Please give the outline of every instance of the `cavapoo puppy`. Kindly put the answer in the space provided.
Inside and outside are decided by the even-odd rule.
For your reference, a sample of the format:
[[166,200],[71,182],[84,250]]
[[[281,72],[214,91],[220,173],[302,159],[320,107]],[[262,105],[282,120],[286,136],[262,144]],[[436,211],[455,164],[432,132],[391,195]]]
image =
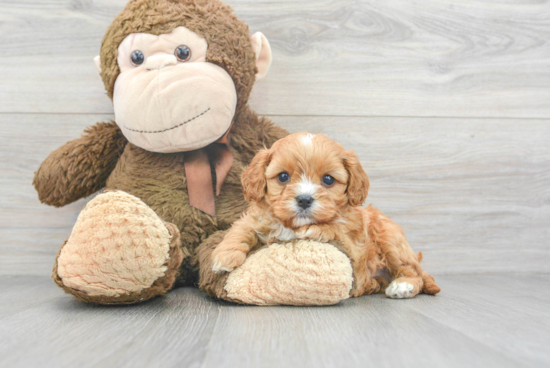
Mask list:
[[440,291],[434,280],[420,265],[422,254],[415,255],[407,241],[401,228],[372,206],[361,208],[368,194],[369,180],[361,165],[357,156],[326,136],[298,132],[278,141],[268,150],[262,150],[254,158],[242,177],[245,198],[251,203],[249,210],[240,220],[236,221],[212,255],[212,267],[215,272],[231,271],[242,264],[251,250],[266,244],[289,241],[296,239],[309,239],[333,244],[350,258],[354,272],[354,282],[350,295],[355,297],[384,291],[390,298],[410,298],[421,292],[434,295]]

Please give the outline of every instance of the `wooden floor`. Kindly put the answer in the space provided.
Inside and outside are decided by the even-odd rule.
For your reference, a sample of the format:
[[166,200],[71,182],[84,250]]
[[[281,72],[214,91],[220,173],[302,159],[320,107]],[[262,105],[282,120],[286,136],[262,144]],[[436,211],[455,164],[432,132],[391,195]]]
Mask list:
[[524,275],[468,275],[439,277],[437,281],[444,291],[436,297],[421,295],[411,300],[393,300],[377,295],[347,300],[333,307],[266,307],[238,306],[212,299],[195,288],[182,288],[142,305],[110,307],[83,304],[62,293],[49,278],[32,276],[0,277],[0,294],[3,300],[0,309],[0,367],[9,367],[301,367],[550,367],[550,297],[548,292],[550,276],[538,274]]

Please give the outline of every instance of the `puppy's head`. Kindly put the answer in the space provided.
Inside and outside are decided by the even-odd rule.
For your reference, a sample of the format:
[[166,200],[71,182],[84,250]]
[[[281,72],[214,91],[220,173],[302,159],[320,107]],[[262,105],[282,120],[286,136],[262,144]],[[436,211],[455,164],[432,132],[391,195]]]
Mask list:
[[263,150],[258,153],[244,172],[242,178],[245,198],[249,201],[265,205],[273,216],[287,227],[294,228],[311,224],[325,224],[334,221],[347,206],[359,206],[363,204],[368,194],[369,181],[356,155],[351,151],[345,151],[341,145],[325,136],[306,133],[296,133],[277,141],[270,150]]

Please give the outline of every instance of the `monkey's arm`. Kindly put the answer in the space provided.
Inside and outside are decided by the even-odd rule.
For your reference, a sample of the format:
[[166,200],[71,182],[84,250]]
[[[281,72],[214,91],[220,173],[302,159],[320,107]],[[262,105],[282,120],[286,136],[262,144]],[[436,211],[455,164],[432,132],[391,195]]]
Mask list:
[[34,178],[33,183],[38,193],[41,202],[58,208],[90,195],[104,187],[107,179],[114,168],[126,145],[127,141],[114,121],[107,123],[99,123],[85,130],[83,136],[67,143],[51,153],[44,161],[36,172]]
[[257,152],[264,148],[269,148],[278,140],[288,135],[289,132],[273,123],[269,118],[264,117],[260,117],[248,107],[236,117],[234,126],[231,132],[231,146],[241,153],[243,162],[248,165]]

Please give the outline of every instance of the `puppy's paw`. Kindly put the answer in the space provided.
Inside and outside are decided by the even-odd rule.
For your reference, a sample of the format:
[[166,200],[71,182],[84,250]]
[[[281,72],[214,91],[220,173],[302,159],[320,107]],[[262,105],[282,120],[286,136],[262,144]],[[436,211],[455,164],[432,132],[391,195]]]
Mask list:
[[300,239],[308,239],[312,234],[311,226],[303,226],[295,230],[295,236]]
[[410,298],[413,293],[414,289],[414,285],[407,282],[400,282],[394,281],[385,289],[386,296],[393,299],[397,299]]
[[217,249],[213,252],[212,259],[212,268],[213,272],[217,273],[226,272],[231,272],[236,268],[243,264],[248,254],[238,249],[218,250]]
[[334,240],[335,234],[333,230],[330,226],[320,225],[310,225],[304,226],[299,228],[296,232],[296,236],[301,239],[307,239],[322,242],[328,242]]

